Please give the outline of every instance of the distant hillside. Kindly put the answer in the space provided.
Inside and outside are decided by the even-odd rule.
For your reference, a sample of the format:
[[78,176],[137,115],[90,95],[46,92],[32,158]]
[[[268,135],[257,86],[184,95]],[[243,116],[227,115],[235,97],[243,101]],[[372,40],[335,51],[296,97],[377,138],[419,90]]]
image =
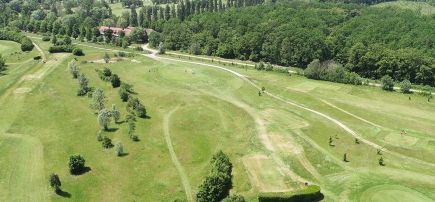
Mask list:
[[409,9],[411,10],[420,12],[423,15],[431,15],[435,13],[435,6],[432,5],[426,2],[405,1],[394,1],[392,2],[386,2],[374,5],[372,6],[375,7],[394,7],[404,9]]

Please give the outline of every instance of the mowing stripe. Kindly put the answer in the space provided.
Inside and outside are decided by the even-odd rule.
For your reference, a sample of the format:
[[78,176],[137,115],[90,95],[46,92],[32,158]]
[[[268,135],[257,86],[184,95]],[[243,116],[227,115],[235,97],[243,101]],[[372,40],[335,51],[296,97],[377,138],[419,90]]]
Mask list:
[[164,133],[165,139],[171,158],[172,161],[177,170],[182,182],[186,195],[187,199],[192,202],[194,201],[193,198],[190,184],[188,178],[184,169],[178,159],[174,150],[170,135],[169,128],[169,120],[172,114],[177,110],[178,110],[179,106],[178,106],[166,114],[165,115],[163,121]]

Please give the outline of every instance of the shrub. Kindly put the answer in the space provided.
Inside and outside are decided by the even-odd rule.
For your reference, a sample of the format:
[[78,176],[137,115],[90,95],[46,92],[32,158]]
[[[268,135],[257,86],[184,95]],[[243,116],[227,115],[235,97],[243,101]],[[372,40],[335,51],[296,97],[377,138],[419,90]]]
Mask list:
[[122,146],[121,142],[118,142],[115,146],[115,154],[118,156],[122,156],[124,154],[123,145]]
[[80,155],[71,155],[69,161],[69,165],[70,173],[73,174],[79,174],[83,172],[85,168],[85,159]]
[[74,48],[72,51],[73,55],[79,56],[83,56],[84,54],[82,50],[83,49],[78,48]]
[[239,195],[234,195],[230,196],[226,198],[223,200],[221,201],[224,202],[245,202],[245,198],[243,196]]
[[137,51],[143,51],[144,49],[142,47],[138,46],[137,45],[134,49]]
[[111,80],[112,87],[115,88],[119,87],[121,85],[121,81],[118,75],[116,74],[114,74],[112,75],[110,80]]
[[59,53],[64,52],[71,53],[73,50],[75,48],[71,45],[57,45],[49,47],[49,53]]
[[407,79],[403,80],[400,84],[400,88],[401,92],[407,94],[407,93],[411,93],[411,82],[408,80]]
[[61,191],[60,185],[61,187],[61,182],[59,177],[58,175],[53,173],[53,174],[50,175],[50,179],[49,182],[51,187],[54,188],[55,192],[58,193]]
[[97,141],[101,142],[103,139],[102,130],[99,130],[97,133],[97,137],[96,135]]
[[36,60],[40,60],[42,57],[40,56],[36,56],[32,59]]
[[123,102],[127,102],[129,98],[129,93],[124,88],[120,88],[119,91],[119,95],[121,99]]
[[129,98],[128,101],[126,108],[127,106],[127,111],[134,114],[139,117],[143,117],[142,118],[146,117],[146,110],[142,103],[141,104],[138,98]]
[[43,36],[42,39],[42,41],[50,41],[50,39],[51,41],[50,36]]
[[107,137],[103,137],[102,142],[102,144],[103,148],[107,149],[113,147],[113,145],[111,139]]
[[383,90],[392,91],[393,91],[394,87],[394,82],[392,78],[388,75],[386,75],[381,78],[382,88]]
[[0,53],[0,72],[5,70],[6,68],[6,62],[2,55]]
[[321,62],[317,59],[312,61],[304,71],[304,74],[308,79],[323,80],[341,83],[357,85],[362,85],[362,78],[354,72],[351,72],[345,68],[340,64],[332,60]]

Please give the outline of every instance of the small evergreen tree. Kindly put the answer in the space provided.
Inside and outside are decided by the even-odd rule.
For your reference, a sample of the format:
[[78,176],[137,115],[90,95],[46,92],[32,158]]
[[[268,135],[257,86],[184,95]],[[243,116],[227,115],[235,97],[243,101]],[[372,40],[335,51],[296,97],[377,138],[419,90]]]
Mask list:
[[382,156],[381,156],[378,163],[380,164],[378,165],[385,166],[384,161]]
[[60,179],[58,175],[53,173],[53,174],[50,175],[50,179],[49,182],[51,187],[54,188],[55,192],[58,193],[61,191],[61,183]]
[[79,75],[79,70],[77,66],[76,60],[74,59],[72,60],[70,60],[72,61],[68,64],[70,72],[72,75],[73,79],[77,79]]
[[111,84],[113,88],[116,88],[120,86],[121,85],[121,81],[118,75],[117,74],[113,74],[111,77]]

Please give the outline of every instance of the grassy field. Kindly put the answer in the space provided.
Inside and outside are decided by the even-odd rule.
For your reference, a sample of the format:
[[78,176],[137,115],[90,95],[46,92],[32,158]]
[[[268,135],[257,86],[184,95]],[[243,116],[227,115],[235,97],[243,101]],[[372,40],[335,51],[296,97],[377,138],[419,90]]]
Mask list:
[[[10,64],[10,70],[17,69],[16,73],[0,76],[0,114],[0,153],[0,201],[172,201],[176,199],[185,200],[194,197],[198,186],[209,170],[208,163],[211,156],[220,149],[229,155],[233,166],[233,193],[243,194],[249,201],[255,201],[258,191],[297,191],[307,182],[321,185],[326,201],[378,201],[386,197],[416,201],[435,201],[435,175],[431,163],[435,165],[435,104],[418,95],[407,95],[385,92],[373,87],[344,85],[307,79],[274,72],[259,72],[255,70],[223,66],[246,76],[252,83],[265,87],[267,91],[282,98],[321,112],[335,118],[351,128],[363,138],[380,145],[393,153],[382,153],[387,166],[379,166],[376,149],[365,143],[355,144],[355,138],[335,124],[321,116],[266,95],[258,96],[258,91],[249,83],[230,73],[204,65],[178,61],[161,59],[156,60],[139,55],[118,59],[112,58],[114,63],[102,64],[103,50],[82,46],[86,55],[78,58],[79,69],[90,79],[90,86],[104,89],[107,100],[106,107],[116,104],[124,117],[126,104],[121,102],[117,90],[99,79],[95,70],[107,67],[120,76],[122,81],[132,84],[137,96],[147,108],[149,119],[138,119],[137,131],[140,141],[135,143],[127,137],[127,123],[110,124],[111,132],[104,133],[115,143],[121,141],[128,155],[116,158],[113,149],[104,149],[95,137],[99,129],[94,111],[89,108],[90,98],[76,96],[77,80],[73,80],[66,66],[74,56],[63,54],[48,54],[47,62],[28,61],[34,65]],[[71,176],[68,171],[68,157],[73,154],[82,154],[91,170],[79,176]],[[60,175],[64,197],[55,195],[48,185],[48,176],[54,172]],[[8,59],[17,47],[16,43],[0,41],[0,52]],[[35,50],[30,53],[20,53],[20,57],[29,59],[39,53]],[[44,51],[48,49],[49,43],[34,39]],[[349,163],[342,160],[344,152],[348,154]],[[329,146],[328,140],[331,135],[335,146]],[[14,83],[4,87],[3,82]],[[407,135],[400,135],[404,129]]]
[[435,13],[435,7],[426,2],[405,1],[392,1],[390,2],[384,2],[379,4],[373,5],[376,7],[392,7],[404,9],[407,9],[420,12],[423,15],[431,15]]

